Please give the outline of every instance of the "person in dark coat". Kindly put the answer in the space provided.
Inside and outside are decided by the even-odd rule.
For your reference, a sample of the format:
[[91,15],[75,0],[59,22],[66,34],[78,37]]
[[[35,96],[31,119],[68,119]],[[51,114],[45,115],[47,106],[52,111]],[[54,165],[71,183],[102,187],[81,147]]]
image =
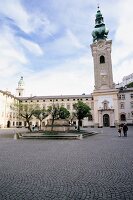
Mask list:
[[123,127],[123,131],[124,137],[127,137],[127,134],[128,128],[126,124],[124,124]]

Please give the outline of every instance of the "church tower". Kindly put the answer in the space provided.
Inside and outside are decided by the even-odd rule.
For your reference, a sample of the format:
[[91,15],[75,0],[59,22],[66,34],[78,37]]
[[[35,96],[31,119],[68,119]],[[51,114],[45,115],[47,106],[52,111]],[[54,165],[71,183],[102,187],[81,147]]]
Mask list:
[[24,93],[24,83],[22,75],[20,79],[21,80],[19,80],[17,89],[16,90],[16,96],[19,97],[23,97]]
[[113,82],[112,68],[111,53],[111,49],[112,41],[110,40],[106,40],[108,35],[108,31],[105,26],[103,17],[100,10],[99,11],[99,6],[96,14],[95,25],[94,29],[92,33],[93,39],[93,43],[91,46],[92,53],[94,64],[94,70],[95,90],[106,89],[111,89],[114,87]]
[[113,81],[112,66],[111,54],[111,50],[112,40],[107,40],[107,37],[109,32],[106,27],[104,21],[104,19],[99,8],[99,6],[96,14],[95,23],[95,24],[93,32],[92,31],[93,42],[91,45],[91,49],[93,58],[94,68],[94,83],[95,83],[93,95],[94,103],[94,117],[93,115],[94,121],[94,125],[100,127],[106,126],[110,127],[114,127],[118,122],[119,121],[118,108],[118,99],[117,95],[119,91],[115,89]]

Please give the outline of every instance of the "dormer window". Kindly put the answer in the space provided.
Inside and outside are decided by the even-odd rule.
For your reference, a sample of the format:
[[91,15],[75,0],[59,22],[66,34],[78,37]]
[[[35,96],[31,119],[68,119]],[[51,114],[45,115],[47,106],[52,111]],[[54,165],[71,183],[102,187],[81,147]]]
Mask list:
[[100,56],[100,64],[105,63],[105,58],[102,54],[102,56]]

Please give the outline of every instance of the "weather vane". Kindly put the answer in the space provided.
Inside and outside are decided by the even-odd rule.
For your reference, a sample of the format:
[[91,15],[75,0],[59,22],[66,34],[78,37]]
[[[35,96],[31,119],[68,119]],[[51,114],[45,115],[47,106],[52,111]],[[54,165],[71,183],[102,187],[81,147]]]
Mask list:
[[98,11],[99,9],[99,2],[97,5]]

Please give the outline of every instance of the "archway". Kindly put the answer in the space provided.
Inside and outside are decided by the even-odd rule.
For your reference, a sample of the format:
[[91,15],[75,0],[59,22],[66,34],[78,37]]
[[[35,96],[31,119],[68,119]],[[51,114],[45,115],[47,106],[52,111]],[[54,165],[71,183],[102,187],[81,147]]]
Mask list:
[[10,121],[7,121],[7,128],[11,127],[10,126]]
[[104,114],[103,117],[103,126],[105,127],[109,127],[110,126],[110,122],[109,115],[108,114]]

